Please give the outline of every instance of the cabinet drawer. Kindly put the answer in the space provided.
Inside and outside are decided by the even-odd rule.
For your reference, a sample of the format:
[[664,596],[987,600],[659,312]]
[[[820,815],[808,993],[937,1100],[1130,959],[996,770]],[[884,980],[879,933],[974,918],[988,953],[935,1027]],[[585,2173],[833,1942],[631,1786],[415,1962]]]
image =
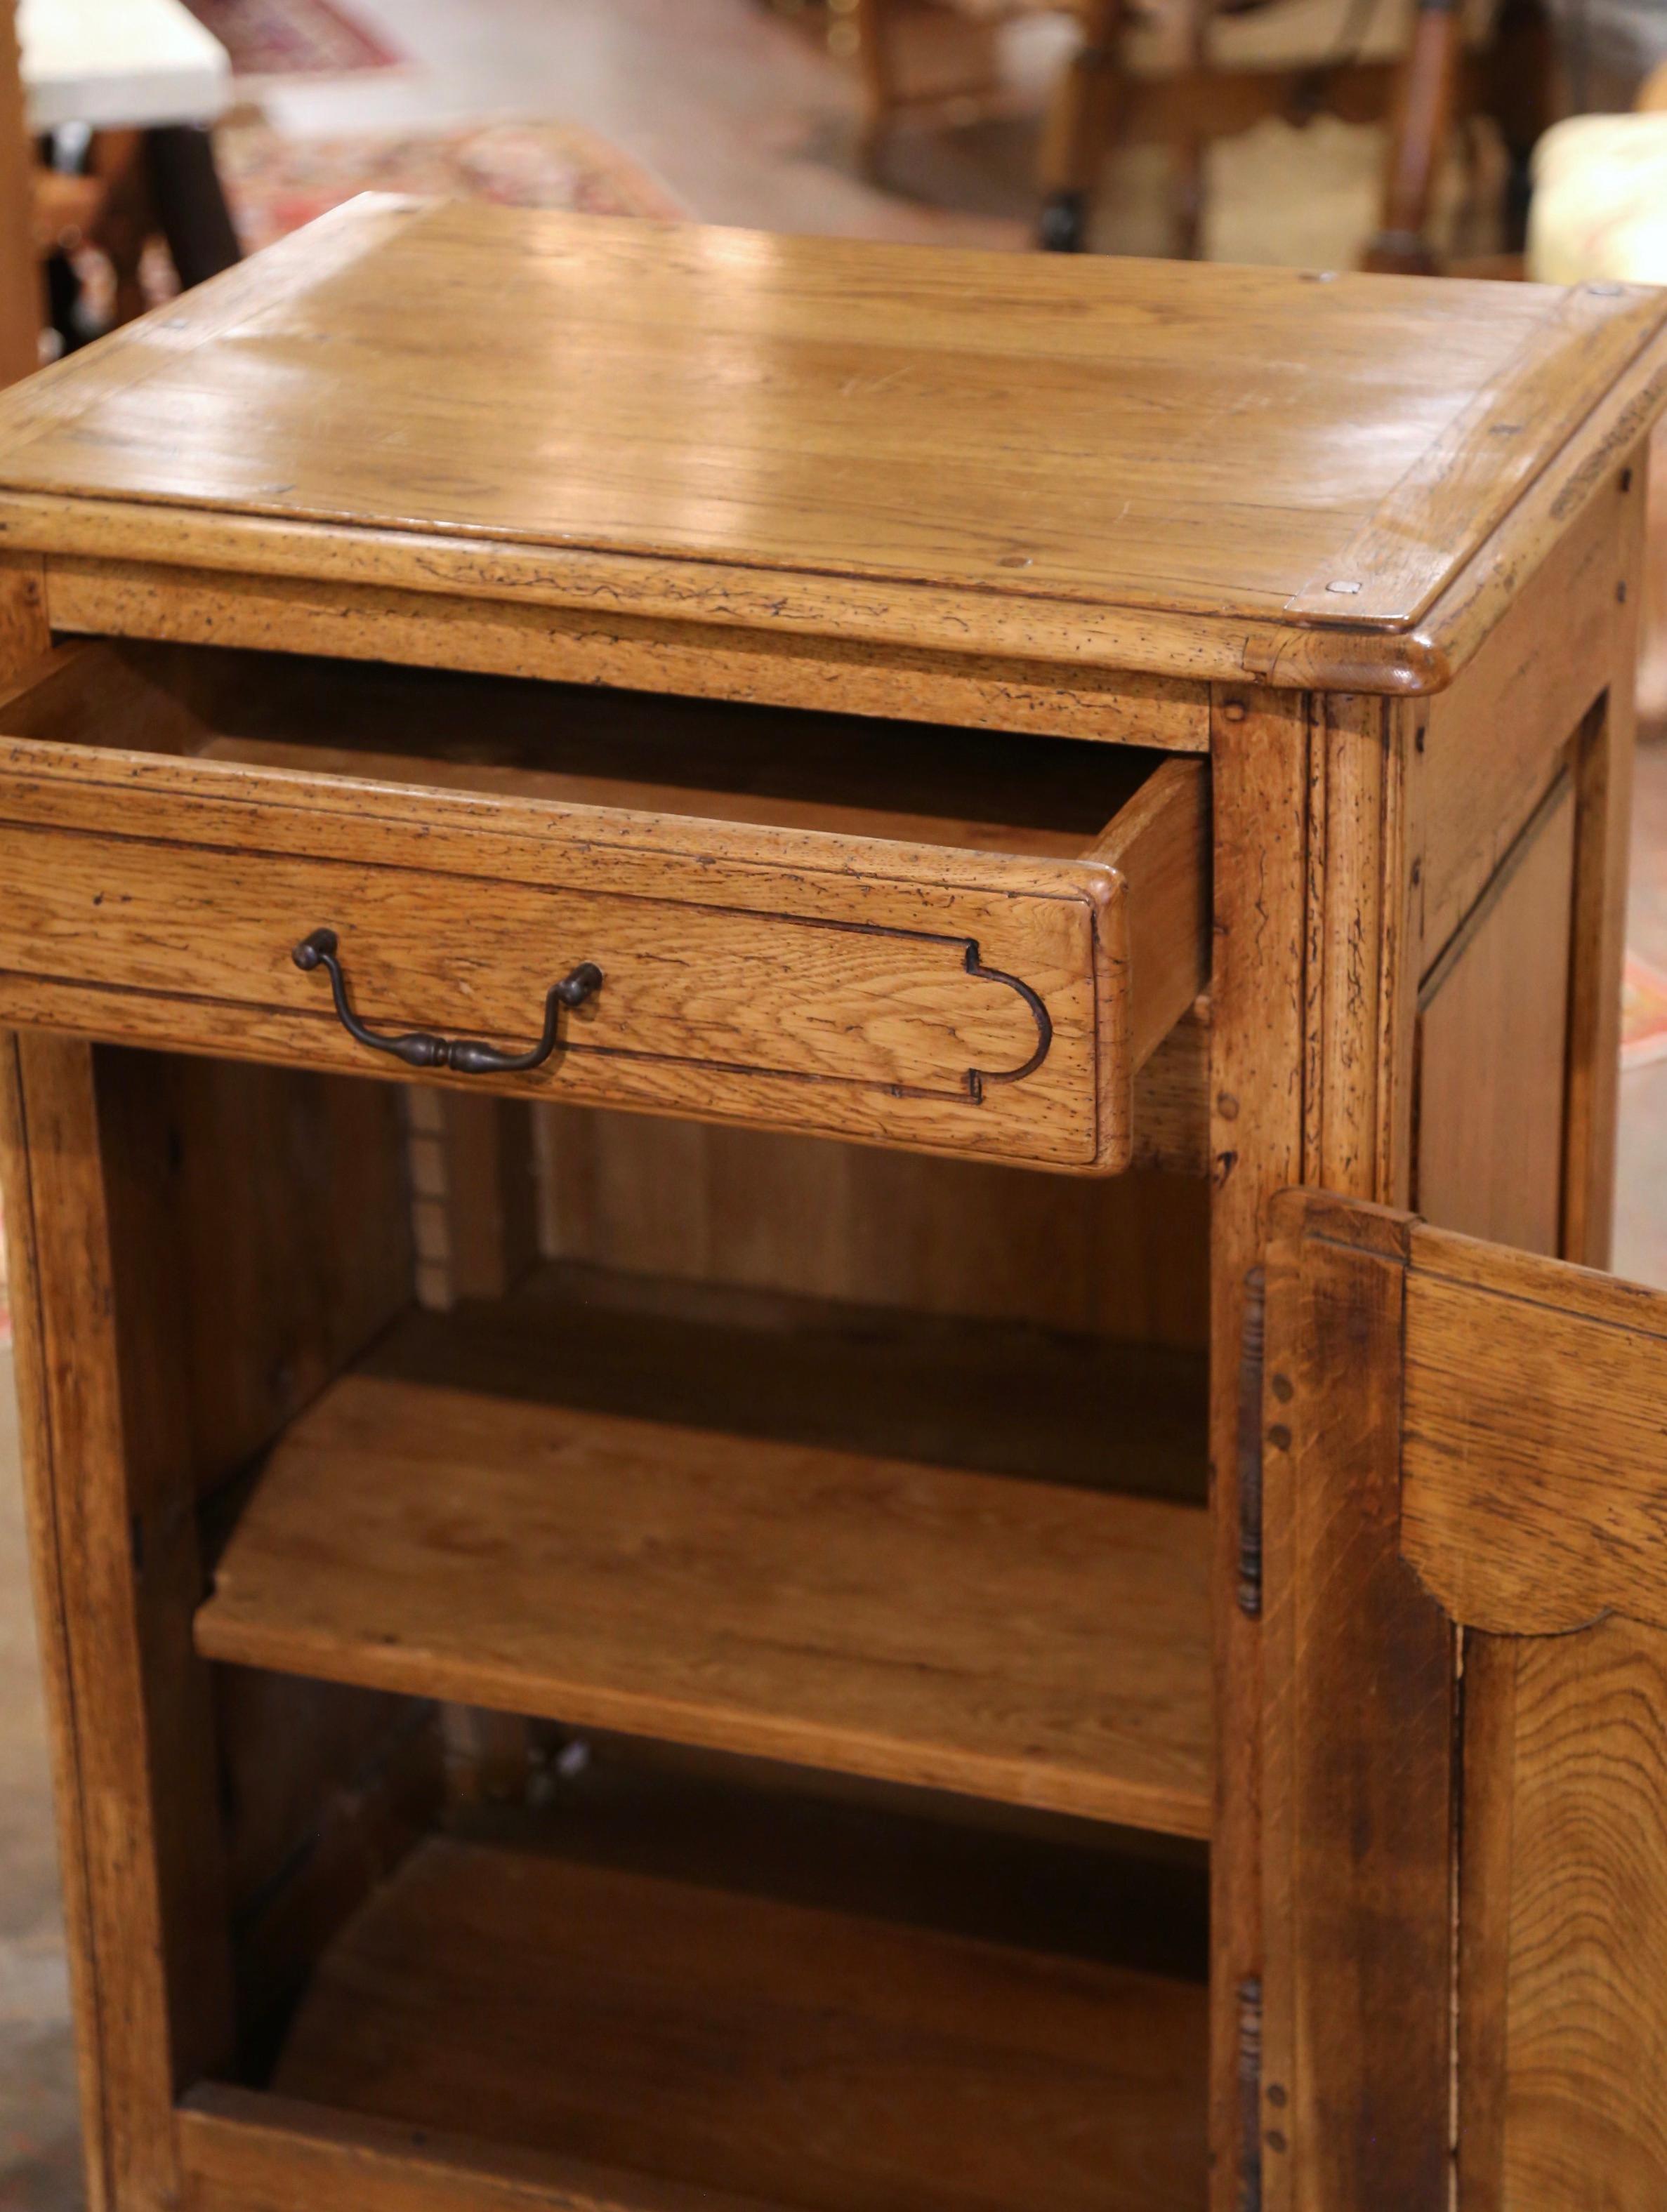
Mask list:
[[[252,654],[98,644],[63,651],[0,708],[0,1021],[357,1073],[411,1073],[370,1036],[433,1036],[437,1076],[512,1092],[719,1118],[1103,1173],[1130,1158],[1133,1075],[1207,981],[1208,772],[1203,763],[1118,749],[680,702]],[[534,1049],[549,1015],[554,1048],[532,1069],[494,1064]],[[590,994],[574,1006],[549,1002],[552,986],[578,970]],[[297,965],[295,950],[311,938],[336,960]]]

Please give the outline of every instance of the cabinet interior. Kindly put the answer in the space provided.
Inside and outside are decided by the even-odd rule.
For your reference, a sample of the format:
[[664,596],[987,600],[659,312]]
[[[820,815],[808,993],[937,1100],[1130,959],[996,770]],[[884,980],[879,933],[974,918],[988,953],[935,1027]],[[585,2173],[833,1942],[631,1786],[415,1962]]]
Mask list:
[[[596,2201],[647,2204],[631,2176],[757,2203],[874,2212],[1049,2204],[1141,2212],[1204,2203],[1208,1844],[1213,1784],[1207,1559],[1208,1185],[1154,1170],[1093,1183],[839,1143],[103,1046],[94,1060],[108,1185],[163,1196],[117,1226],[118,1277],[167,1290],[126,1342],[170,1472],[135,1523],[195,1529],[155,1694],[213,1785],[175,1872],[186,2100],[241,2094],[333,2129],[423,2129],[474,2160],[536,2155],[613,2176]],[[1145,770],[1118,751],[524,686],[254,656],[96,647],[108,743],[490,787],[600,776],[715,815],[849,823],[907,801],[910,837],[968,827],[932,810],[970,791],[1003,837],[1081,841]],[[70,663],[30,694],[33,736],[49,737]],[[698,749],[701,791],[664,781]]]
[[377,781],[1050,858],[1088,855],[1112,820],[1168,755],[1147,749],[865,717],[837,710],[801,710],[292,653],[95,639],[61,647],[56,665],[0,701],[0,730],[10,736],[120,748],[304,775]]

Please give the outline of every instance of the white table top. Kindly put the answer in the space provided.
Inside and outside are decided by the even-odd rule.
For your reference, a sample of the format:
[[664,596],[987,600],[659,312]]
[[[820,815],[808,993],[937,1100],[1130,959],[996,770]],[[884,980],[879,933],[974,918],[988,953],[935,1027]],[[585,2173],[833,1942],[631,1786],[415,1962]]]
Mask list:
[[179,0],[18,0],[18,31],[29,128],[37,132],[77,122],[100,128],[139,127],[212,120],[225,110],[230,99],[230,66],[226,51]]

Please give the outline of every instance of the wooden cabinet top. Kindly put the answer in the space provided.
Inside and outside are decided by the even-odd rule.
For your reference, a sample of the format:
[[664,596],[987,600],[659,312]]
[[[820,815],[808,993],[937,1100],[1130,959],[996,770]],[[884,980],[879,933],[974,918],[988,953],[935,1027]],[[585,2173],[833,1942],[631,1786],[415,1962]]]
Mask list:
[[1667,295],[1635,287],[1542,288],[1130,261],[962,253],[367,197],[0,400],[0,543],[38,550],[544,599],[630,612],[1196,676],[1416,690],[1439,685],[1608,468],[1622,465],[1667,392]]

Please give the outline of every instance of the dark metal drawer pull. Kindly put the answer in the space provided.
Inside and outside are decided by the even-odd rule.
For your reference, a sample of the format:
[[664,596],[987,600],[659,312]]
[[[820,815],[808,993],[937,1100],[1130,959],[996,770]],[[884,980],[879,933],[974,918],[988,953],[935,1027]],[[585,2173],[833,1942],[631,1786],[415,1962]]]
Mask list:
[[599,989],[605,976],[594,962],[582,962],[547,994],[543,1032],[537,1044],[523,1053],[508,1052],[483,1042],[420,1032],[398,1036],[380,1036],[366,1028],[352,1012],[338,952],[337,932],[326,927],[316,929],[293,949],[295,965],[307,972],[322,966],[329,978],[337,1013],[348,1033],[360,1044],[389,1053],[413,1067],[443,1067],[462,1073],[514,1073],[532,1070],[547,1060],[557,1044],[560,1010],[579,1006]]

